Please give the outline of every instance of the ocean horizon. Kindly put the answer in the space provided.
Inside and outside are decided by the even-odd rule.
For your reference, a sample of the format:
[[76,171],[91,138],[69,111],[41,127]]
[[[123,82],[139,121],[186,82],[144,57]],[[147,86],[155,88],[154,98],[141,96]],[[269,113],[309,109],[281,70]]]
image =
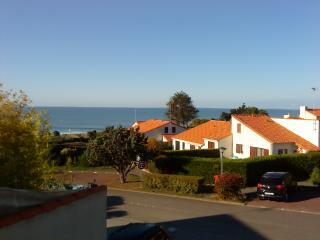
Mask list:
[[[121,125],[126,127],[132,125],[137,120],[144,120],[152,118],[161,119],[167,119],[165,113],[167,108],[144,108],[122,107],[46,107],[43,106],[34,108],[40,111],[45,111],[49,114],[52,131],[58,131],[61,133],[81,133],[96,130],[102,130],[108,126],[117,126]],[[223,111],[229,111],[229,108],[199,108],[198,118],[217,119]],[[271,117],[281,117],[285,114],[289,113],[293,116],[298,116],[298,110],[284,109],[265,109]]]

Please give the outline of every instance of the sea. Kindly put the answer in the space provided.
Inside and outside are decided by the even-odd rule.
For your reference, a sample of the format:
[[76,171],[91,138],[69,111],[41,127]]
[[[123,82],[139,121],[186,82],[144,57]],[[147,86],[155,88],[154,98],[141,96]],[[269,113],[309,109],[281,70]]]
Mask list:
[[[96,130],[102,130],[109,126],[130,126],[137,120],[144,120],[152,118],[159,119],[166,119],[166,108],[123,108],[101,107],[36,107],[37,110],[46,111],[50,118],[51,128],[52,131],[58,131],[61,133],[81,133]],[[199,108],[198,118],[217,119],[223,111],[227,112],[231,109],[225,108]],[[266,109],[271,117],[281,117],[285,114],[289,113],[293,116],[298,116],[298,110],[278,109]]]

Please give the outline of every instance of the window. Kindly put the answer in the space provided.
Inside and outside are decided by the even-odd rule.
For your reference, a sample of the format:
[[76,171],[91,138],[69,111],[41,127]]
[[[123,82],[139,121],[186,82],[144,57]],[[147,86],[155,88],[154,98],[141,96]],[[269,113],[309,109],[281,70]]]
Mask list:
[[185,150],[185,142],[182,142],[182,150]]
[[165,127],[164,132],[167,133],[168,133],[168,127]]
[[278,149],[278,154],[288,154],[288,149]]
[[172,133],[176,133],[176,127],[172,127]]
[[208,149],[214,149],[215,147],[215,143],[210,141],[208,141]]
[[180,142],[179,141],[175,141],[175,150],[180,150]]
[[269,151],[268,149],[253,147],[251,145],[250,150],[250,157],[254,157],[263,156],[269,155]]
[[241,144],[236,144],[236,153],[242,154],[243,152],[243,145]]
[[237,125],[237,133],[241,133],[241,124],[239,122]]
[[195,145],[190,145],[190,150],[194,150],[195,149]]

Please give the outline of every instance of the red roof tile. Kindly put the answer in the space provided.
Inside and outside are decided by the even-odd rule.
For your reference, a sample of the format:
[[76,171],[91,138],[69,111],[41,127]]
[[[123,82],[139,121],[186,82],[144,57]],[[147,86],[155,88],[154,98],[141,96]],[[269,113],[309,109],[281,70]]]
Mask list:
[[152,119],[148,119],[150,120],[142,121],[138,121],[132,126],[135,128],[139,128],[139,132],[144,133],[148,132],[161,127],[171,122],[167,120]]
[[269,116],[263,115],[249,115],[242,114],[244,115],[231,115],[236,119],[264,138],[268,141],[272,143],[294,143],[298,146],[306,150],[316,151],[320,151],[320,148],[289,130],[272,120]]
[[318,117],[320,117],[320,109],[307,109],[307,111]]
[[203,144],[204,142],[204,138],[219,140],[226,137],[231,135],[231,126],[230,122],[226,121],[211,120],[207,122],[199,125],[186,131],[176,135],[173,138],[199,144]]

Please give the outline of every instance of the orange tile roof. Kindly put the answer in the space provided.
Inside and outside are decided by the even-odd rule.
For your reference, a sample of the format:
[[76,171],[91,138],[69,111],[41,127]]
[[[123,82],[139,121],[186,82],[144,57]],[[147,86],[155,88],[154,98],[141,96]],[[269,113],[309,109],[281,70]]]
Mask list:
[[162,136],[169,142],[171,142],[173,137],[175,137],[175,134],[163,134]]
[[176,135],[174,138],[177,139],[186,141],[200,144],[204,144],[204,138],[219,140],[226,137],[231,135],[231,126],[230,122],[226,121],[211,120],[207,122],[199,125],[186,131]]
[[318,117],[320,117],[320,109],[307,109],[307,111]]
[[244,115],[231,115],[236,119],[267,140],[272,143],[294,143],[298,146],[306,150],[316,151],[320,151],[320,148],[308,141],[294,133],[277,123],[272,120],[269,116],[263,115],[248,115],[242,114]]
[[133,126],[134,128],[138,128],[139,126],[139,132],[144,133],[151,131],[169,123],[171,122],[167,120],[152,119],[148,119],[150,120],[142,121],[137,121]]

